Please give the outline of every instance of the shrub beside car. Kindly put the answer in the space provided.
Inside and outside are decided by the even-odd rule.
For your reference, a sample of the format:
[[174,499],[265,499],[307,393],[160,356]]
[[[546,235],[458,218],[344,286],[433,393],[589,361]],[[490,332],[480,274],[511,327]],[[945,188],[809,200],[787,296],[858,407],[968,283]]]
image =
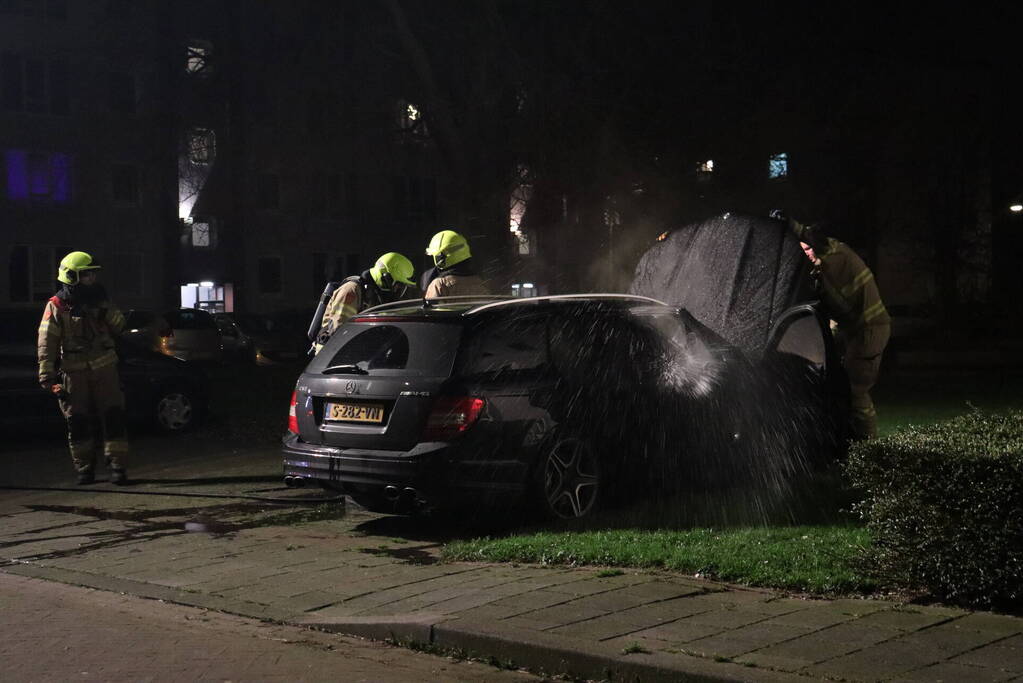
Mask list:
[[874,540],[868,558],[883,581],[912,588],[925,588],[941,600],[975,607],[1018,608],[1023,605],[1023,412],[995,415],[975,412],[927,427],[911,427],[881,439],[854,444],[845,470],[853,484],[862,490],[863,498],[857,507]]

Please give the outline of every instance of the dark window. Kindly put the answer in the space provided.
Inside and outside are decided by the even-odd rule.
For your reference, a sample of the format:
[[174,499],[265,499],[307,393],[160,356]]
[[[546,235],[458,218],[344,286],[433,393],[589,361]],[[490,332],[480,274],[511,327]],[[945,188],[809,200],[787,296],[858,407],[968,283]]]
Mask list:
[[12,249],[9,266],[9,292],[11,302],[30,302],[29,265],[29,246],[16,246]]
[[131,18],[133,11],[133,0],[107,0],[105,7],[105,14],[107,18],[123,20]]
[[346,211],[349,218],[356,221],[362,220],[363,204],[361,194],[361,180],[358,174],[354,173],[350,173],[345,176],[345,185],[344,190]]
[[26,58],[24,62],[25,78],[24,85],[25,111],[37,113],[43,113],[48,110],[46,94],[46,65],[44,60],[36,58]]
[[317,296],[321,293],[326,285],[328,274],[326,273],[327,255],[321,252],[314,252],[312,255],[312,261],[313,289]]
[[119,113],[132,114],[136,112],[136,86],[134,74],[123,72],[111,72],[108,77],[108,101],[111,111]]
[[345,262],[346,272],[352,275],[361,274],[360,267],[360,254],[350,253],[345,256]]
[[544,318],[530,316],[526,318],[514,318],[492,322],[484,325],[473,332],[459,360],[459,375],[495,374],[516,371],[540,370],[548,365],[546,324]]
[[436,180],[433,178],[423,178],[422,192],[423,206],[422,205],[423,216],[427,221],[434,222],[437,220],[437,193]]
[[10,302],[44,301],[54,294],[56,286],[56,272],[60,259],[73,249],[66,247],[38,246],[19,246],[12,248],[9,268]]
[[9,53],[3,53],[0,57],[0,78],[2,82],[0,86],[0,98],[2,98],[2,105],[5,109],[13,111],[21,111],[23,107],[24,88],[22,59],[19,54]]
[[275,209],[279,208],[279,179],[276,174],[262,173],[257,175],[256,182],[257,202],[260,209]]
[[49,65],[50,112],[57,115],[67,115],[70,111],[69,84],[69,76],[67,64],[64,60],[52,60]]
[[258,288],[259,292],[265,294],[280,293],[282,290],[282,270],[281,257],[263,257],[258,259],[257,273],[258,281]]
[[47,20],[53,22],[61,22],[66,21],[68,7],[67,0],[47,0],[46,11],[47,9]]
[[111,259],[110,278],[114,286],[114,290],[118,296],[138,296],[144,294],[144,278],[143,253],[113,253]]
[[388,325],[378,325],[357,334],[335,354],[329,365],[354,365],[364,370],[383,369],[405,369],[409,359],[409,338],[399,327]]
[[414,221],[426,218],[433,219],[436,214],[436,183],[434,179],[409,176],[394,176],[392,180],[394,219],[401,221]]
[[329,174],[325,180],[325,197],[327,209],[332,218],[340,217],[344,211],[343,201],[344,195],[342,184],[342,176],[338,174]]
[[114,164],[111,169],[112,191],[114,201],[129,204],[137,204],[139,201],[139,191],[138,174],[137,169],[133,166],[122,164]]

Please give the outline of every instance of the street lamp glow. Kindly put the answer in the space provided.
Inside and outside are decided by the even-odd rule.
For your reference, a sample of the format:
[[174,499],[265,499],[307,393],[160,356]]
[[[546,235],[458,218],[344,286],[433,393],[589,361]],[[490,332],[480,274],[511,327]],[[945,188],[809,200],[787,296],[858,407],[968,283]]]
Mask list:
[[1023,212],[1023,204],[1014,204],[1009,207],[1010,211],[1016,213]]

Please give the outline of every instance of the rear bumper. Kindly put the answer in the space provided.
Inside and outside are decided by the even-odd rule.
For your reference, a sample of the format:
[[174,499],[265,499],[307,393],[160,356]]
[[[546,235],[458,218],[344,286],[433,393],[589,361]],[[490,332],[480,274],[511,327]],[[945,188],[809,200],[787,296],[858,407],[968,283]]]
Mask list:
[[340,490],[377,493],[390,486],[415,489],[420,498],[433,507],[453,507],[469,502],[489,504],[503,504],[522,495],[523,485],[520,467],[488,469],[489,476],[480,478],[477,464],[462,459],[458,446],[445,443],[421,443],[409,451],[387,451],[331,448],[303,443],[293,434],[288,434],[282,443],[283,477],[298,477]]

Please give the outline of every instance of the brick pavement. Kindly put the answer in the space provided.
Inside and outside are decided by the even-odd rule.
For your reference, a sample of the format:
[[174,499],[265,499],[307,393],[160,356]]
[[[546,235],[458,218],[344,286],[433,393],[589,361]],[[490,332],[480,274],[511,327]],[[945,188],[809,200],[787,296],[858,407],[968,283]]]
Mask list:
[[[8,561],[1,571],[141,595],[287,623],[312,625],[349,634],[427,641],[439,646],[468,649],[551,671],[566,671],[591,678],[636,676],[643,680],[675,680],[684,675],[711,680],[940,680],[1023,680],[1023,619],[979,612],[869,600],[805,600],[662,573],[628,571],[618,576],[601,576],[597,570],[437,562],[438,546],[410,521],[384,520],[355,509],[330,520],[292,509],[196,498],[189,503],[157,497],[76,493],[21,495],[13,502],[0,501],[0,557]],[[223,533],[189,532],[185,525],[196,518],[221,527]]]
[[416,653],[382,644],[289,626],[265,623],[211,611],[0,573],[0,661],[4,662],[1,677],[7,681],[188,681],[211,680],[306,681],[421,681],[425,680],[506,682],[538,680],[522,672],[504,671],[478,663],[458,661]]

